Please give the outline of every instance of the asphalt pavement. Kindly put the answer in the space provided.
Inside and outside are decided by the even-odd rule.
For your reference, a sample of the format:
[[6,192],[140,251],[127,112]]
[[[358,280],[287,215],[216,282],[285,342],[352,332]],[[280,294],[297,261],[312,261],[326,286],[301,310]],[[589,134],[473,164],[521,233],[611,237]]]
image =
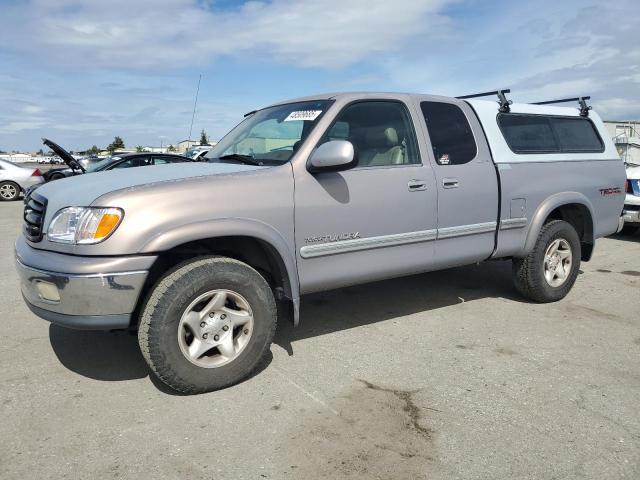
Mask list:
[[303,298],[301,326],[280,325],[267,368],[241,384],[219,392],[189,397],[176,395],[150,376],[134,336],[126,333],[80,332],[53,326],[31,314],[22,301],[13,263],[13,244],[21,225],[21,202],[0,203],[0,439],[0,477],[4,479],[116,478],[135,479],[511,479],[640,479],[640,236],[600,239],[592,261],[584,264],[576,285],[566,300],[541,306],[521,300],[511,286],[509,262],[494,262],[348,288]]

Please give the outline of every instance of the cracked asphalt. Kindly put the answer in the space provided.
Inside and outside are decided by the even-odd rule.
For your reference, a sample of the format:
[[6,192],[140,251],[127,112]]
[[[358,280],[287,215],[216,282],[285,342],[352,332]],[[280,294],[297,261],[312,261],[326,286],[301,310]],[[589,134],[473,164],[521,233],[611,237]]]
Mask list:
[[191,397],[174,395],[150,376],[133,336],[126,333],[80,332],[54,327],[32,315],[23,304],[13,264],[13,243],[21,225],[21,203],[0,203],[0,317],[0,439],[0,479],[120,478],[133,479],[316,479],[640,479],[640,236],[600,239],[592,262],[584,264],[576,286],[567,298],[557,304],[539,305],[522,302],[511,287],[509,262],[495,262],[398,279],[304,297],[300,328],[280,324],[269,365],[251,379],[227,390]]

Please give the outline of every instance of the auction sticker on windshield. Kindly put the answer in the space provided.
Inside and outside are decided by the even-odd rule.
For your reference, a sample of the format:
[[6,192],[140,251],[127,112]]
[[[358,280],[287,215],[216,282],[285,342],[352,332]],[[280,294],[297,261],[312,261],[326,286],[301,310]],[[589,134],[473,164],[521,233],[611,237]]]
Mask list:
[[289,114],[283,121],[314,121],[322,112],[322,110],[305,110],[301,111],[294,111]]

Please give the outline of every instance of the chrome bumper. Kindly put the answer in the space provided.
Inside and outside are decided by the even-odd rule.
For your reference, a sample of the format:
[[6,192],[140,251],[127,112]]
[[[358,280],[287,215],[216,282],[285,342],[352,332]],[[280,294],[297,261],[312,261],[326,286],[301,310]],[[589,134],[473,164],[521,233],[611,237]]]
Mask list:
[[[16,266],[20,280],[22,294],[29,308],[38,316],[53,323],[73,328],[86,329],[109,329],[128,328],[131,323],[131,316],[135,309],[149,271],[141,269],[103,273],[85,273],[93,264],[98,272],[104,267],[105,257],[84,257],[64,256],[69,270],[72,262],[82,273],[62,273],[32,266],[32,260],[43,260],[37,266],[50,264],[49,260],[59,260],[60,254],[37,250],[19,241],[16,245]],[[118,264],[122,266],[130,265],[138,267],[147,264],[149,268],[156,257],[146,257],[143,262],[140,257],[120,257]]]
[[624,211],[623,209],[622,219],[623,219],[625,223],[640,223],[640,211],[636,210],[629,210],[625,209]]

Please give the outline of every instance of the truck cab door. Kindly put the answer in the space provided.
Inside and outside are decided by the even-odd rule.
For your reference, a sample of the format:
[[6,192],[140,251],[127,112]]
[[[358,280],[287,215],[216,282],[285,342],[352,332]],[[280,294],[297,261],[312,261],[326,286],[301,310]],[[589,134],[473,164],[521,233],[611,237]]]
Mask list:
[[499,197],[497,173],[483,132],[478,120],[468,104],[454,100],[448,101],[439,99],[438,101],[426,100],[418,102],[433,161],[438,193],[438,236],[435,253],[438,266],[450,266],[466,264],[487,259],[494,250],[498,213]]
[[428,270],[433,261],[437,216],[435,177],[424,148],[420,150],[414,125],[419,116],[411,111],[404,102],[393,99],[361,100],[344,105],[315,146],[334,140],[348,140],[353,144],[358,164],[347,171],[310,173],[302,161],[294,167],[295,192],[295,239],[301,294]]

